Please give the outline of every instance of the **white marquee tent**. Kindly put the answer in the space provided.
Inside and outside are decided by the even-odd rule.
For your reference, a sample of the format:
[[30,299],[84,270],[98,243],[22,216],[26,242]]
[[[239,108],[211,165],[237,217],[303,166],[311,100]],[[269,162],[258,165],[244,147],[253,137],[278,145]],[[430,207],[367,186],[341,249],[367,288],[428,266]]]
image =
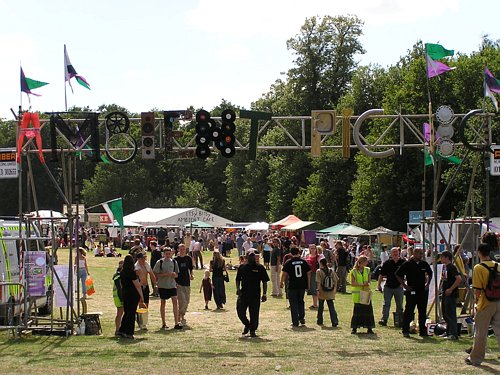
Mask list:
[[154,226],[158,227],[163,226],[176,226],[183,227],[195,221],[202,221],[215,227],[224,227],[229,226],[235,222],[198,208],[146,208],[128,215],[124,216],[124,220],[138,223],[144,226]]

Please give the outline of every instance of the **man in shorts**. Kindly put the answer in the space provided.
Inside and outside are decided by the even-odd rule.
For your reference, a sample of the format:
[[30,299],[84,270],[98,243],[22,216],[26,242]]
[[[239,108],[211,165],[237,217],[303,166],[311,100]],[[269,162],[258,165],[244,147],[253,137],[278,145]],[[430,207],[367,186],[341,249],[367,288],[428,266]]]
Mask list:
[[183,329],[179,319],[178,303],[177,296],[176,281],[179,271],[178,265],[176,261],[172,259],[172,249],[169,247],[164,247],[164,257],[157,262],[153,270],[157,279],[158,289],[161,300],[160,311],[162,322],[162,329],[167,329],[165,317],[165,310],[166,300],[170,299],[172,300],[173,312],[175,323],[174,329]]
[[[148,281],[148,275],[149,275],[153,286],[156,287],[157,284],[155,275],[146,259],[146,254],[139,252],[136,256],[137,260],[135,264],[134,269],[138,277],[142,290],[146,307],[148,307],[149,303],[149,299],[150,291]],[[138,325],[141,330],[147,330],[148,314],[147,312],[142,314],[138,314]]]
[[186,254],[186,248],[184,244],[179,244],[178,249],[178,254],[175,259],[177,263],[179,270],[178,275],[176,280],[177,284],[178,305],[179,311],[179,319],[184,327],[186,324],[185,316],[190,300],[190,291],[191,293],[190,285],[191,279],[192,281],[194,277],[193,270],[193,261],[191,257]]

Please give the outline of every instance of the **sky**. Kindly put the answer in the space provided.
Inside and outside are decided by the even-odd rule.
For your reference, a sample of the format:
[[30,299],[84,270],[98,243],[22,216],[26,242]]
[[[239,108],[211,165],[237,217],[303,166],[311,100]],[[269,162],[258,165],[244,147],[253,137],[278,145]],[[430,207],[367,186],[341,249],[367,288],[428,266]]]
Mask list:
[[[417,1],[395,0],[254,0],[250,1],[234,0],[78,0],[0,0],[0,118],[13,119],[10,108],[17,110],[22,101],[23,109],[28,109],[27,95],[20,95],[19,66],[22,65],[26,77],[51,83],[34,91],[43,96],[31,98],[32,110],[47,112],[65,110],[65,86],[68,106],[88,107],[93,110],[102,104],[117,104],[133,112],[156,110],[179,110],[192,106],[209,110],[226,100],[245,108],[269,91],[271,85],[293,66],[294,55],[286,49],[286,41],[298,34],[307,17],[330,15],[355,15],[364,21],[363,34],[360,40],[367,53],[356,57],[362,65],[378,64],[384,67],[394,65],[418,41],[437,43],[461,53],[468,54],[478,50],[483,35],[487,34],[493,39],[500,39],[500,31],[497,20],[500,13],[500,0],[421,0]],[[64,43],[75,70],[87,79],[91,87],[90,91],[73,82],[74,93],[64,82]],[[491,72],[500,71],[500,67],[490,67]]]

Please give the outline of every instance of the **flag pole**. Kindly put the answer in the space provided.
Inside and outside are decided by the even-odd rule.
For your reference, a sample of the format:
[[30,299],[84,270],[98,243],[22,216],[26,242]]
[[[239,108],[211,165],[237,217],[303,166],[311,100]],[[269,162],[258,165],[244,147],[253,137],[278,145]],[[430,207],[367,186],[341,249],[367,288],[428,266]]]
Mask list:
[[64,64],[64,90],[65,108],[66,113],[67,111],[67,99],[66,82],[66,68],[67,70],[65,58],[66,54],[66,46],[64,43],[64,60],[63,58]]
[[[20,98],[20,110],[22,110],[22,85],[21,83]],[[20,59],[20,73],[22,70],[22,63]]]

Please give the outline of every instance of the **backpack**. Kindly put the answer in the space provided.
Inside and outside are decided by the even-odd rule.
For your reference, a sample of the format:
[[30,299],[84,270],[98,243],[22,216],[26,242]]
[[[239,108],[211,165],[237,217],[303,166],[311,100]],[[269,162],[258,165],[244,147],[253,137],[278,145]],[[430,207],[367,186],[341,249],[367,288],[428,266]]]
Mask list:
[[323,280],[321,285],[323,290],[328,292],[329,291],[333,291],[335,286],[335,282],[333,276],[332,278],[332,273],[331,269],[326,269],[328,270],[324,270],[325,274],[325,278]]
[[489,301],[496,301],[500,300],[500,273],[498,269],[498,263],[495,262],[494,267],[489,267],[483,263],[479,263],[489,271],[489,276],[487,284],[484,290],[485,296]]

